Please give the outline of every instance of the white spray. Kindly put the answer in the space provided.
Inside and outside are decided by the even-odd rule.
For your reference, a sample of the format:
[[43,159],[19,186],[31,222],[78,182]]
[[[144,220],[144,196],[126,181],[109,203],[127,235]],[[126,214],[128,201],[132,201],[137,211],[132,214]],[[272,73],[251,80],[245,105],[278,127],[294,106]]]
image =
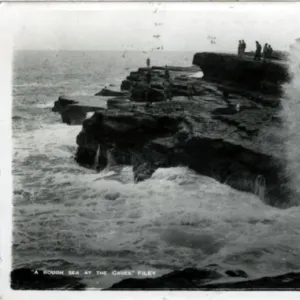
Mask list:
[[292,190],[297,194],[300,192],[300,153],[299,149],[300,145],[300,43],[298,39],[295,44],[290,47],[289,68],[291,78],[290,82],[284,85],[284,99],[282,99],[282,119],[284,126],[284,142],[287,159],[287,173]]
[[95,171],[98,165],[99,159],[99,157],[101,152],[101,148],[99,143],[98,145],[94,161],[94,167]]
[[116,163],[115,161],[112,153],[111,150],[108,149],[107,152],[107,167],[111,167],[117,164]]

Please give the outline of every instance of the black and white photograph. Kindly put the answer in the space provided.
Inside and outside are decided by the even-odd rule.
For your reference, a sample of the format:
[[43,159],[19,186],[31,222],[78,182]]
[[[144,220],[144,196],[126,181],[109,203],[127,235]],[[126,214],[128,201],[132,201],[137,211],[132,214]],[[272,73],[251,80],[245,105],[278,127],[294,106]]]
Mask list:
[[11,130],[12,140],[12,200],[12,215],[10,289],[17,291],[47,291],[51,290],[86,291],[235,291],[296,290],[300,288],[300,33],[299,3],[149,3],[101,3],[81,6],[76,4],[50,6],[35,5],[14,10],[11,94],[12,98]]

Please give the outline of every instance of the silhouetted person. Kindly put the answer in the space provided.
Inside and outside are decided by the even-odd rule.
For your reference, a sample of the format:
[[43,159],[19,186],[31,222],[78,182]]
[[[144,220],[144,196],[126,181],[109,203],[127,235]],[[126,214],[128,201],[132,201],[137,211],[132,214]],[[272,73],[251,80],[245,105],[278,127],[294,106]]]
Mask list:
[[165,66],[165,79],[169,80],[170,79],[170,75],[169,70],[167,66]]
[[246,44],[244,40],[242,40],[242,55],[246,54],[245,53],[246,48]]
[[164,88],[164,99],[165,101],[172,100],[171,84],[170,84],[169,80],[164,80],[163,86]]
[[146,62],[148,69],[150,66],[150,58],[147,58]]
[[241,56],[242,54],[242,42],[243,41],[239,40],[238,47],[238,56]]
[[264,59],[268,58],[268,45],[266,42],[263,48],[263,57]]
[[260,43],[257,41],[256,42],[256,49],[255,53],[254,60],[261,60],[261,52],[262,48]]
[[267,50],[268,54],[268,57],[271,58],[272,56],[273,50],[271,46],[272,45],[268,45],[268,52]]

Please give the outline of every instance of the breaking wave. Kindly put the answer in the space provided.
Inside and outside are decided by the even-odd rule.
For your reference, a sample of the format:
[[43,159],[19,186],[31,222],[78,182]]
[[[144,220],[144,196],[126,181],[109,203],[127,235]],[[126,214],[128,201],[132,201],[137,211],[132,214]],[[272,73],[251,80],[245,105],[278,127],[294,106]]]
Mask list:
[[284,125],[285,125],[284,130],[285,149],[288,163],[286,169],[292,189],[295,193],[295,198],[299,199],[300,191],[299,185],[300,179],[300,157],[299,153],[300,137],[300,97],[299,99],[300,91],[300,42],[296,42],[290,47],[289,64],[289,69],[291,77],[290,82],[284,85],[284,89],[285,97],[282,102],[282,117]]
[[[237,191],[211,178],[199,175],[185,167],[167,168],[158,169],[149,180],[134,184],[132,167],[112,165],[100,173],[81,167],[75,163],[73,157],[76,150],[76,137],[82,126],[69,126],[60,123],[60,117],[43,106],[51,100],[37,98],[26,89],[21,91],[26,97],[19,98],[14,104],[14,115],[27,118],[14,120],[13,144],[14,148],[13,164],[14,206],[13,267],[27,266],[31,268],[80,269],[99,270],[147,268],[158,270],[158,274],[185,267],[201,267],[213,263],[221,267],[242,269],[252,276],[258,276],[289,272],[300,269],[300,246],[297,242],[300,234],[299,207],[293,207],[283,210],[265,205],[259,198],[252,194]],[[289,140],[292,147],[290,153],[291,172],[298,177],[296,165],[298,157],[295,145],[299,145],[299,135],[295,132]],[[112,284],[106,278],[98,278],[85,279],[90,287],[104,287]],[[296,129],[299,116],[291,114],[291,118],[297,121],[289,130]],[[108,58],[102,61],[89,64],[92,66],[107,63]],[[31,74],[26,67],[23,75]],[[286,113],[294,109],[285,107]],[[71,62],[79,61],[70,57]],[[115,276],[112,280],[119,281]],[[87,71],[83,71],[84,78]]]

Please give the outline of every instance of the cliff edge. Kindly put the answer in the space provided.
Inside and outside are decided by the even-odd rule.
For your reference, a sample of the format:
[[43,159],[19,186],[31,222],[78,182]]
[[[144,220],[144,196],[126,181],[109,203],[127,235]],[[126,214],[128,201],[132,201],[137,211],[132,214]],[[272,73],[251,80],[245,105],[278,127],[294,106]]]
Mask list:
[[255,91],[262,94],[279,96],[281,92],[281,84],[289,80],[289,75],[287,62],[283,60],[269,60],[254,61],[252,56],[248,56],[241,57],[233,54],[213,53],[204,52],[202,53],[196,53],[193,58],[193,64],[201,67],[204,74],[203,79],[241,88],[251,91]]
[[[112,157],[115,164],[133,165],[134,178],[136,182],[149,178],[157,168],[185,165],[203,175],[209,176],[236,189],[257,194],[262,200],[271,205],[281,206],[286,203],[290,195],[284,170],[285,166],[285,154],[282,148],[282,140],[275,134],[281,130],[281,121],[278,115],[280,108],[281,83],[289,79],[285,62],[257,62],[250,59],[227,54],[205,53],[196,53],[193,61],[204,71],[204,78],[195,78],[192,73],[187,74],[185,69],[175,68],[171,71],[173,98],[171,102],[161,101],[155,102],[149,107],[143,101],[142,94],[132,101],[118,100],[119,106],[109,104],[115,100],[108,100],[108,109],[96,112],[91,118],[84,121],[82,130],[77,139],[78,148],[75,160],[82,165],[100,170],[106,167]],[[157,67],[153,71],[155,80],[151,81],[151,87],[159,90],[163,79],[162,70]],[[130,84],[141,81],[147,69],[141,68],[126,78]],[[262,81],[271,83],[268,92],[260,87]],[[190,99],[186,90],[189,83],[194,87]],[[224,101],[224,90],[229,91],[229,104]],[[134,83],[134,88],[140,88]]]

